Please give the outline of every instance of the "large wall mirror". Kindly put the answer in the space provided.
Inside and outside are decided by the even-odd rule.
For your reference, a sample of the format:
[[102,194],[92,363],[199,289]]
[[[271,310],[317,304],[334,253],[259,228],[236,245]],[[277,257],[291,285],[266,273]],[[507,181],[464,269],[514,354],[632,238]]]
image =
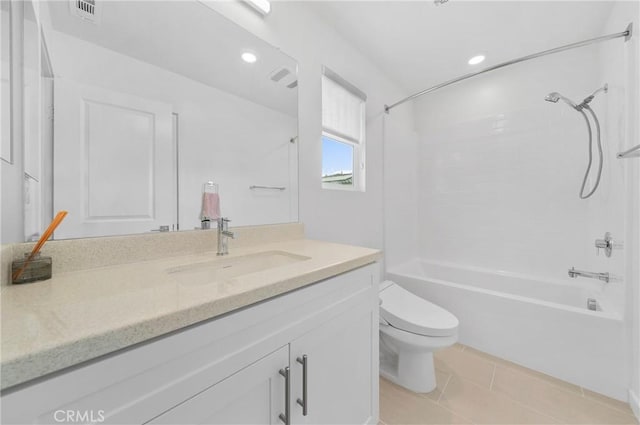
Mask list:
[[11,105],[11,68],[10,55],[11,21],[10,14],[11,4],[7,1],[0,1],[0,96],[1,100],[0,109],[1,114],[0,121],[0,160],[10,163],[13,163],[10,128],[11,114],[10,115]]
[[233,226],[293,222],[298,221],[297,63],[293,59],[197,1],[75,1],[25,2],[25,76],[24,80],[25,122],[25,241],[37,238],[58,209],[70,212],[54,236],[59,239],[142,233],[161,229],[190,230],[201,227],[204,191],[218,191],[222,216],[231,218]]

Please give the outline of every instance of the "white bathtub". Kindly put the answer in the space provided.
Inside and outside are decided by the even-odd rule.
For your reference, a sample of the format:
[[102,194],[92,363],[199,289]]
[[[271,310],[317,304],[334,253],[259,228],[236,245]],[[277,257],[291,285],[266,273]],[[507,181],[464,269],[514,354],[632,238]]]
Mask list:
[[587,298],[597,298],[596,283],[584,279],[550,281],[517,274],[432,262],[414,260],[388,270],[387,277],[414,293],[443,307],[455,314],[460,320],[460,342],[491,354],[621,400],[627,400],[627,393],[630,383],[630,368],[626,344],[624,323],[619,313],[602,308],[597,311],[587,310]]

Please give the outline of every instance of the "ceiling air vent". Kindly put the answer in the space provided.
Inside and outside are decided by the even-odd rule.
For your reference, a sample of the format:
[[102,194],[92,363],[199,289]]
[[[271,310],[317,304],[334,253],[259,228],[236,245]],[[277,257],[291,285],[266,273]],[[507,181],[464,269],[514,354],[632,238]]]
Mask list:
[[284,67],[274,70],[269,76],[270,80],[282,86],[284,86],[290,89],[296,88],[298,83],[297,84],[296,75],[289,69]]
[[284,68],[275,71],[270,75],[270,79],[275,82],[278,82],[291,73],[288,69]]
[[86,21],[94,23],[99,23],[98,7],[95,0],[69,0],[72,15],[76,16]]

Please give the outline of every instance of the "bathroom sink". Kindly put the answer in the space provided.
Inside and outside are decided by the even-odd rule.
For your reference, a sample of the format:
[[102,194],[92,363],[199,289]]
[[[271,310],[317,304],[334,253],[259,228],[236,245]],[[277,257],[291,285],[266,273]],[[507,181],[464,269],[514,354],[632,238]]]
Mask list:
[[182,284],[196,285],[212,283],[226,280],[252,273],[259,272],[310,259],[309,257],[297,255],[281,251],[267,251],[258,253],[235,257],[224,257],[213,259],[209,261],[185,265],[168,269],[167,273],[177,281]]

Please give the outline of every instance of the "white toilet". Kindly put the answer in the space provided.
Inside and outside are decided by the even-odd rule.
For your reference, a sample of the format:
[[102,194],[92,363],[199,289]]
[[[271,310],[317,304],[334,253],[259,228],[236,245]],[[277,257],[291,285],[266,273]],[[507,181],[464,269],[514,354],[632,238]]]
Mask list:
[[407,291],[392,281],[385,281],[380,284],[380,374],[385,378],[412,391],[422,393],[430,392],[436,388],[436,382],[432,351],[453,345],[457,341],[458,319],[448,311]]

